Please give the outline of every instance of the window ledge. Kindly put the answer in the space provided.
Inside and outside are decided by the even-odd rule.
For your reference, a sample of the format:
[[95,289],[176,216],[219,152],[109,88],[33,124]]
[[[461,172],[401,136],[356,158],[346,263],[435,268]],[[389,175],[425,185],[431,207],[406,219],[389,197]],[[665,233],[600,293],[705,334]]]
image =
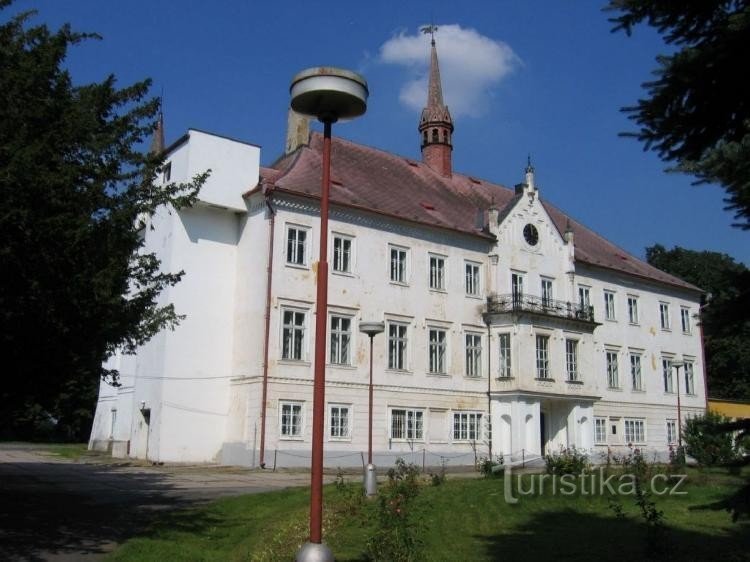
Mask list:
[[354,278],[357,276],[352,272],[349,272],[339,271],[332,270],[330,274],[339,276],[343,277]]
[[616,323],[617,321],[617,319],[615,318],[605,318],[605,321],[610,322]]
[[311,362],[305,360],[283,359],[279,359],[276,364],[286,365],[290,365],[307,367],[311,366]]
[[357,367],[353,365],[348,364],[344,364],[326,363],[326,368],[330,368],[346,370],[354,371],[357,370]]
[[647,392],[643,389],[631,389],[631,393],[632,392],[640,394],[644,394]]
[[391,280],[389,282],[390,285],[401,287],[409,287],[409,284],[406,282],[402,282]]
[[413,375],[413,371],[406,370],[392,369],[385,369],[385,372],[400,375]]
[[551,378],[535,377],[535,379],[533,380],[540,382],[555,382],[555,379]]
[[451,376],[450,374],[446,373],[434,373],[428,372],[427,371],[426,376],[430,377],[443,378],[450,378]]
[[500,376],[496,377],[496,380],[501,381],[510,381],[515,379],[515,377],[511,376]]
[[279,439],[281,441],[291,441],[304,442],[304,438],[300,436],[301,437],[284,436],[280,436]]
[[446,289],[430,288],[428,289],[430,293],[444,294],[448,294],[448,292]]
[[480,375],[464,375],[464,379],[473,380],[482,380],[486,377],[484,377]]
[[580,380],[566,380],[565,382],[568,384],[579,385],[583,385],[584,383],[584,381]]
[[466,292],[465,297],[468,298],[479,300],[483,300],[483,299],[482,295],[469,294],[467,293]]
[[331,442],[350,442],[352,441],[351,437],[330,437],[329,435],[328,441]]
[[289,262],[285,262],[285,266],[290,268],[302,270],[309,270],[311,266],[304,264],[297,264]]
[[607,390],[613,391],[622,392],[623,389],[620,387],[607,387]]

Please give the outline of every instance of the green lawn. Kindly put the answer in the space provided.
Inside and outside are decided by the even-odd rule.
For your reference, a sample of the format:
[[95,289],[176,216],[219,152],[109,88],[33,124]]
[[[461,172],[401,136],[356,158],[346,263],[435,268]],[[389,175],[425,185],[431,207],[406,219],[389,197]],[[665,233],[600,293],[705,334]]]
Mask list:
[[[620,498],[625,516],[617,518],[606,497],[592,495],[560,496],[523,496],[515,506],[504,502],[503,479],[453,479],[440,486],[424,486],[412,509],[421,544],[419,560],[643,560],[648,538],[647,528],[632,498]],[[308,490],[292,490],[220,500],[204,508],[179,512],[163,517],[143,536],[129,540],[110,557],[114,560],[198,560],[290,560],[307,535]],[[723,469],[701,472],[691,469],[685,496],[655,497],[656,507],[664,512],[665,531],[657,536],[662,559],[697,560],[750,560],[750,521],[733,522],[722,503],[748,483],[749,472],[733,476]],[[325,539],[339,560],[365,560],[365,543],[375,528],[377,502],[354,503],[347,491],[332,486],[326,488]]]

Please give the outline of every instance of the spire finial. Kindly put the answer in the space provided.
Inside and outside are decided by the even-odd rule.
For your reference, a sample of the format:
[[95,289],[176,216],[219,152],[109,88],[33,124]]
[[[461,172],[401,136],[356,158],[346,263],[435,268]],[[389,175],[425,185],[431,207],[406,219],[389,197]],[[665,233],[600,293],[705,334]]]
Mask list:
[[438,26],[435,25],[431,23],[430,25],[425,26],[421,28],[422,33],[426,34],[430,34],[431,38],[431,45],[435,47],[435,43],[434,34],[438,29]]
[[528,189],[532,190],[536,189],[535,182],[535,170],[531,162],[530,153],[527,157],[527,166],[525,170],[525,182],[528,188]]
[[164,121],[163,112],[163,89],[162,94],[158,99],[158,109],[159,107],[158,117],[149,150],[150,153],[157,154],[161,154],[165,149]]
[[531,161],[530,152],[527,156],[527,165],[526,170],[525,168],[526,173],[532,173],[535,171]]

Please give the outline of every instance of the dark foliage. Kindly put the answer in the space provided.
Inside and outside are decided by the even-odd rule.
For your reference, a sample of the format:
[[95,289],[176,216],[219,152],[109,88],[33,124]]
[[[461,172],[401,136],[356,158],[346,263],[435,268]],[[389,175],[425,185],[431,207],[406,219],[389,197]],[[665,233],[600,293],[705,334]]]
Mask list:
[[0,269],[3,289],[0,293],[0,349],[6,375],[1,389],[0,432],[6,437],[38,438],[42,429],[57,437],[86,438],[101,376],[116,382],[117,372],[104,370],[101,364],[118,350],[131,351],[162,329],[173,327],[180,318],[172,307],[157,305],[158,293],[179,281],[181,273],[163,273],[155,256],[141,252],[143,221],[160,205],[182,206],[192,204],[205,175],[187,184],[158,185],[157,180],[163,160],[162,154],[144,154],[138,149],[154,130],[160,102],[148,98],[148,80],[118,90],[114,75],[99,83],[75,85],[64,64],[68,48],[98,36],[74,32],[67,25],[56,31],[30,23],[33,12],[9,15],[11,0],[0,0],[0,243]]
[[672,49],[670,54],[658,56],[654,80],[642,84],[647,95],[634,106],[623,109],[640,128],[634,136],[644,143],[645,149],[656,151],[662,159],[675,165],[673,169],[694,175],[700,183],[719,183],[726,189],[728,209],[734,211],[737,227],[750,230],[750,81],[746,80],[747,50],[750,40],[750,2],[746,0],[611,0],[606,9],[617,14],[610,19],[615,31],[624,30],[629,36],[638,24],[644,23],[656,29]]

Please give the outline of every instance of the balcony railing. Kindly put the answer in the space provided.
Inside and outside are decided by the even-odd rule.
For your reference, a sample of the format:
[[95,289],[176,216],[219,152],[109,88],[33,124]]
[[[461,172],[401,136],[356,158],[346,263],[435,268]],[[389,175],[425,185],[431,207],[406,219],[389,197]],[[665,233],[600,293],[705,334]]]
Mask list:
[[594,311],[593,306],[586,306],[582,304],[556,300],[527,294],[507,294],[501,295],[493,294],[487,297],[487,313],[492,314],[515,312],[528,312],[587,322],[594,322]]

